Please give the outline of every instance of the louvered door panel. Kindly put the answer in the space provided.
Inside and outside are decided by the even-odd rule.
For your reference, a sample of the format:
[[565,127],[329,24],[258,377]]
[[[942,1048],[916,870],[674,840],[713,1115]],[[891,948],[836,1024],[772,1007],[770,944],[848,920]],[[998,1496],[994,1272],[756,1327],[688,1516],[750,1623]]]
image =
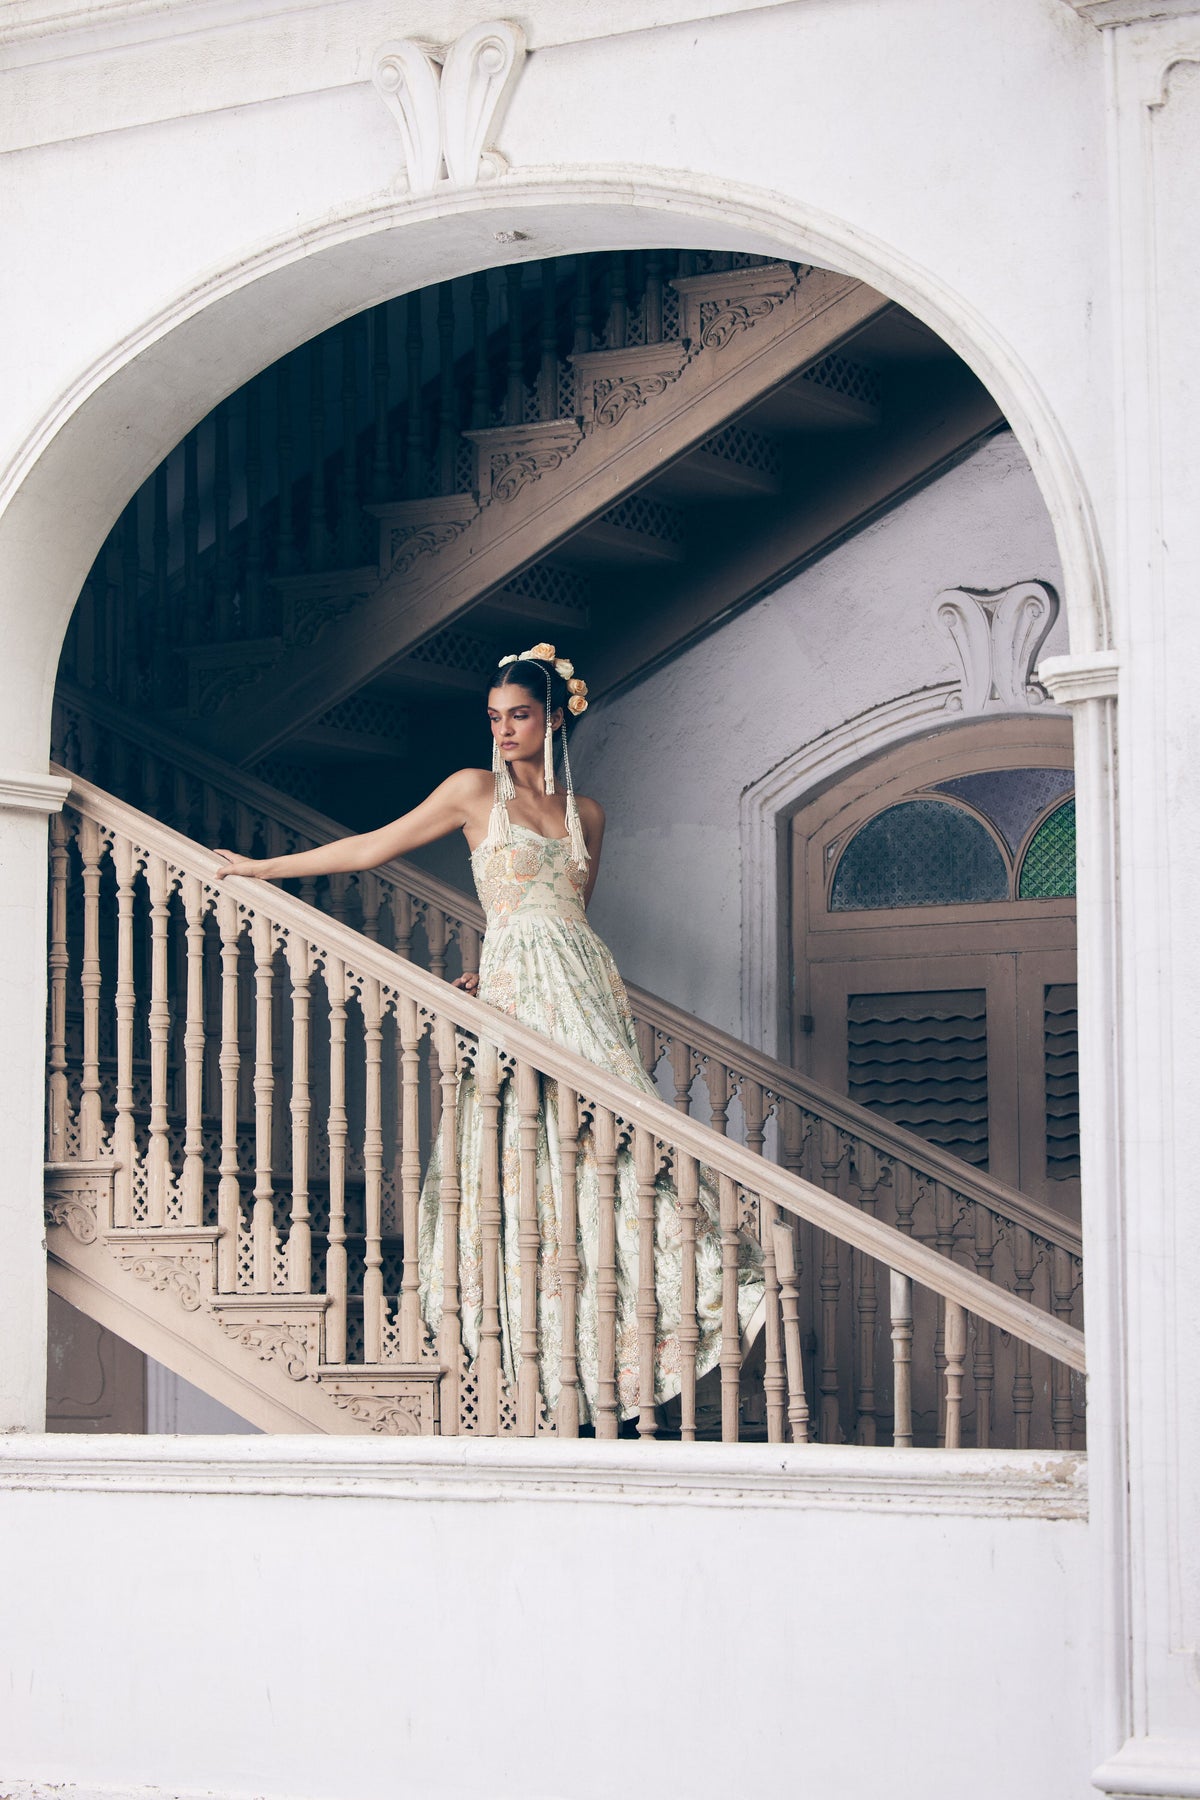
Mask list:
[[850,1097],[978,1167],[987,1168],[989,1155],[988,1043],[986,990],[973,989],[849,995],[847,1009],[847,1065]]

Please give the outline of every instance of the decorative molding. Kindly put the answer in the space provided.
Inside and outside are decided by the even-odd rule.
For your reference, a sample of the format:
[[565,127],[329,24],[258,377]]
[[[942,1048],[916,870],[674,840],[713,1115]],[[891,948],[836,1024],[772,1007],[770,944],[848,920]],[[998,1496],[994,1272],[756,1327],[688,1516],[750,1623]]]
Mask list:
[[194,1251],[150,1252],[142,1248],[120,1252],[119,1241],[114,1245],[125,1270],[137,1280],[148,1284],[154,1292],[173,1294],[186,1312],[199,1311],[203,1301],[201,1278],[209,1269],[208,1258]]
[[1115,699],[1118,693],[1119,659],[1116,652],[1098,652],[1080,656],[1063,655],[1046,658],[1037,667],[1037,679],[1057,704],[1067,706],[1093,699]]
[[403,145],[409,191],[414,195],[431,193],[443,178],[456,188],[466,188],[504,172],[509,165],[492,143],[526,54],[523,29],[507,21],[473,26],[445,49],[407,38],[384,45],[376,55],[371,80],[397,123]]
[[662,393],[681,375],[693,352],[679,339],[665,339],[657,343],[628,349],[584,352],[570,357],[575,379],[575,408],[585,431],[595,426],[610,427],[618,423],[628,410],[639,408]]
[[[800,1517],[813,1511],[1050,1520],[1087,1523],[1087,1458],[1076,1452],[898,1450],[863,1446],[555,1442],[553,1450],[518,1439],[402,1437],[383,1445],[377,1436],[281,1438],[263,1437],[197,1441],[0,1437],[0,1490],[137,1492],[439,1502],[515,1500],[550,1503],[602,1501],[616,1505],[786,1510]],[[383,1381],[385,1377],[354,1369],[338,1372],[360,1377]]]
[[1200,0],[1065,0],[1067,4],[1080,16],[1102,30],[1138,23],[1171,20],[1189,17],[1200,17]]
[[361,1427],[374,1436],[429,1437],[438,1430],[438,1391],[442,1366],[435,1362],[422,1366],[407,1365],[407,1371],[392,1366],[382,1374],[378,1368],[346,1366],[320,1372],[320,1388]]
[[275,1361],[292,1381],[303,1381],[314,1371],[316,1358],[315,1328],[310,1325],[266,1318],[251,1322],[238,1318],[221,1317],[219,1321],[223,1330],[239,1345],[254,1352],[262,1361]]
[[680,337],[694,348],[722,350],[738,335],[772,312],[796,291],[801,282],[789,264],[778,262],[680,278],[671,284],[680,295]]
[[53,1196],[47,1196],[44,1215],[47,1227],[64,1226],[80,1244],[95,1243],[98,1234],[97,1209],[99,1198],[99,1183],[78,1184],[73,1193],[57,1193]]
[[1044,582],[1030,581],[992,592],[961,588],[945,590],[934,599],[935,617],[949,634],[963,670],[958,707],[965,715],[1026,710],[1043,702],[1045,694],[1032,677],[1037,654],[1053,626],[1059,610],[1058,594]]
[[960,684],[947,682],[885,702],[801,747],[744,790],[740,804],[740,837],[742,880],[742,1039],[772,1056],[779,1055],[783,1023],[780,1010],[785,1000],[781,969],[785,966],[784,913],[780,905],[783,871],[778,821],[816,788],[857,763],[906,740],[945,724]]
[[32,812],[48,816],[60,811],[70,791],[70,783],[61,777],[38,773],[0,772],[0,811]]
[[1150,1797],[1154,1800],[1200,1800],[1200,1737],[1173,1739],[1149,1737],[1132,1737],[1112,1756],[1091,1773],[1090,1782],[1102,1792],[1124,1800],[1128,1797]]
[[503,503],[511,502],[527,486],[560,467],[573,455],[583,441],[583,434],[577,420],[570,418],[512,426],[489,427],[462,434],[475,446],[476,464],[475,482],[481,506],[493,500]]

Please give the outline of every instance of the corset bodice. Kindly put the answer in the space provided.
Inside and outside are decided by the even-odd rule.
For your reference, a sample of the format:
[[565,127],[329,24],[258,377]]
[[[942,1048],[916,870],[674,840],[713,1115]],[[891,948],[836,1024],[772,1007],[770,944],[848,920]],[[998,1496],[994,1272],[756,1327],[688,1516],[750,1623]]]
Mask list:
[[583,894],[587,874],[571,858],[568,838],[547,838],[525,825],[512,824],[512,843],[490,851],[481,846],[471,853],[472,870],[480,902],[484,908],[489,932],[519,919],[548,915],[562,920],[584,921]]

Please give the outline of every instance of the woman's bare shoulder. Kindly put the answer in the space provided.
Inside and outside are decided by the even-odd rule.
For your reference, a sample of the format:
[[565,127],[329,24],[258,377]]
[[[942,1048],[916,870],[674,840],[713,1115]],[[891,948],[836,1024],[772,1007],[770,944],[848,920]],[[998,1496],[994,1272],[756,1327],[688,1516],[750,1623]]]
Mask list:
[[605,815],[604,808],[595,800],[582,795],[577,795],[576,799],[580,814],[585,826],[593,826],[602,830],[605,823]]

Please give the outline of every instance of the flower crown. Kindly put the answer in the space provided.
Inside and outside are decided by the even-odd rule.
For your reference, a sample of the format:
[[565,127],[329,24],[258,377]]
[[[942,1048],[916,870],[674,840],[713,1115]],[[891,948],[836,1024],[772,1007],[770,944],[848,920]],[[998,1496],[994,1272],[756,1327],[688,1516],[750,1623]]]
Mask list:
[[556,672],[566,683],[569,691],[568,708],[575,717],[586,711],[588,706],[586,682],[576,677],[573,664],[567,658],[558,658],[554,644],[540,642],[525,652],[509,654],[499,658],[497,667],[503,667],[516,662],[536,661],[551,664]]

